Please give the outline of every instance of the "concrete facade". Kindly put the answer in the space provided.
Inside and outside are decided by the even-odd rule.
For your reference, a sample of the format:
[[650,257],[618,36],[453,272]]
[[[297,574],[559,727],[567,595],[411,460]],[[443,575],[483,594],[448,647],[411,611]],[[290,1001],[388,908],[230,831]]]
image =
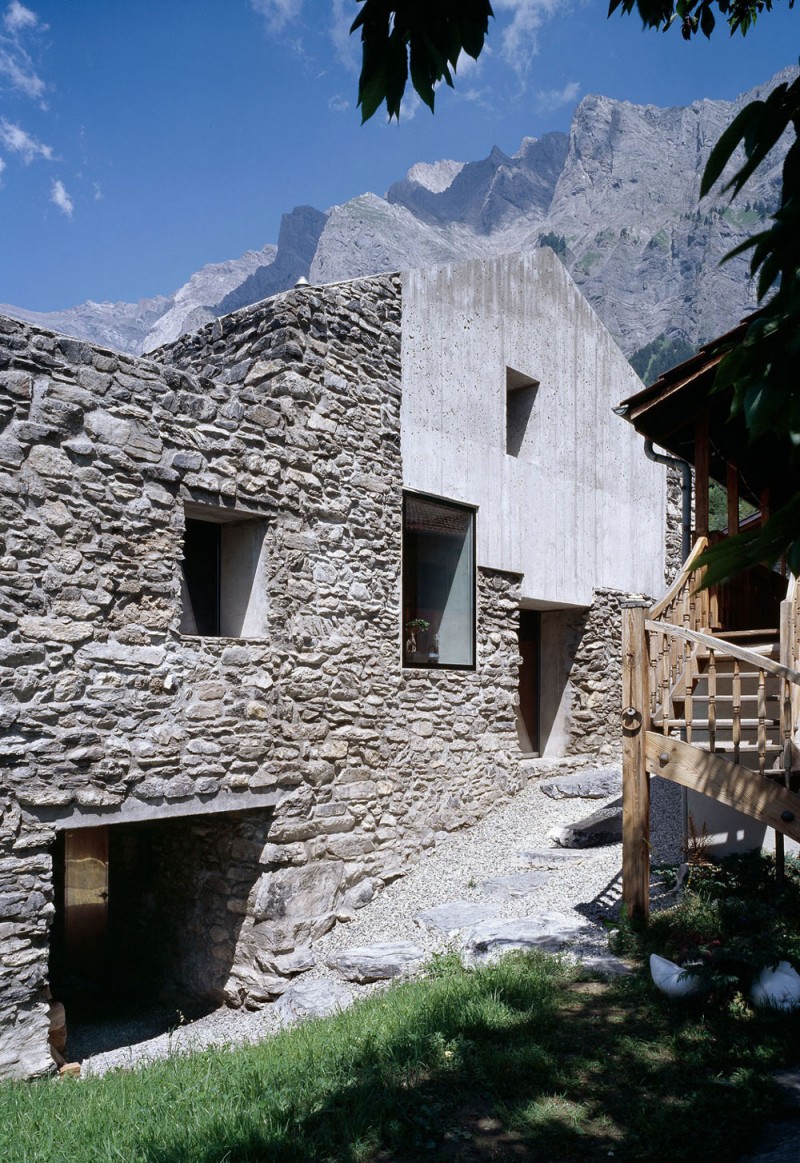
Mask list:
[[[404,481],[407,488],[480,506],[478,561],[521,574],[523,602],[536,607],[590,606],[595,588],[661,594],[664,583],[664,472],[643,456],[641,437],[624,429],[611,408],[639,387],[639,379],[549,248],[434,270],[415,270],[403,276],[402,394],[401,415]],[[537,383],[519,452],[511,456],[506,449],[507,369]]]
[[[647,575],[623,567],[610,550],[589,551],[586,498],[596,486],[595,519],[606,529],[606,507],[663,520],[663,474],[645,461],[640,475],[604,485],[598,465],[632,465],[632,433],[598,406],[596,430],[580,396],[607,376],[609,399],[620,399],[627,366],[553,258],[544,252],[512,263],[509,283],[501,259],[425,278],[382,276],[329,287],[298,289],[218,321],[143,360],[0,319],[0,569],[2,774],[0,778],[0,1076],[25,1076],[48,1071],[47,1012],[56,946],[65,927],[64,853],[72,842],[106,828],[111,976],[251,1006],[278,996],[292,976],[311,966],[314,938],[350,916],[445,832],[470,823],[520,788],[532,769],[522,761],[518,722],[519,610],[539,603],[553,619],[548,631],[554,664],[542,677],[551,725],[550,753],[615,754],[619,694],[618,604],[622,591],[646,589],[663,568],[663,543]],[[403,486],[477,506],[476,665],[461,671],[404,668],[400,611]],[[199,518],[221,527],[220,569],[231,585],[231,619],[214,635],[191,633],[182,578],[186,522]],[[506,370],[512,359],[548,393],[557,373],[569,425],[556,408],[541,411],[542,438],[530,463],[510,465],[499,493],[490,476],[506,452]],[[440,280],[460,286],[480,332],[504,331],[520,342],[537,323],[536,302],[546,330],[559,318],[569,337],[550,364],[510,344],[474,344],[470,365]],[[437,379],[433,347],[459,354],[459,384],[491,380],[491,402],[482,409]],[[558,511],[561,541],[548,542],[544,524],[514,530],[513,515]],[[493,446],[473,479],[462,467],[489,429]],[[447,446],[450,430],[471,433],[458,461]],[[568,524],[574,520],[581,551],[569,549]],[[546,479],[547,444],[561,449]],[[532,556],[526,546],[531,529],[542,539]],[[435,428],[425,398],[439,402]],[[569,429],[583,454],[569,454]],[[560,436],[543,429],[557,415]]]

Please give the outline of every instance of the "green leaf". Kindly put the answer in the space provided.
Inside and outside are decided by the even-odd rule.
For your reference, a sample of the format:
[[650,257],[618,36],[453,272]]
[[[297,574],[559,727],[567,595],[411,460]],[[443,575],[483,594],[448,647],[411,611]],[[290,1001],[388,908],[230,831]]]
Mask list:
[[743,141],[750,123],[758,118],[759,114],[756,108],[762,102],[753,102],[744,108],[723,133],[713,148],[706,164],[701,183],[700,197],[706,196],[718,180],[739,144]]

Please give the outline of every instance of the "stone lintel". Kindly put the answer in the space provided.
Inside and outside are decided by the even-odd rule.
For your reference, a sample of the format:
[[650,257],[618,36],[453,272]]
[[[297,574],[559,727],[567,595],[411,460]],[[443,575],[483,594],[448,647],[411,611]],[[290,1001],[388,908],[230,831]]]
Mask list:
[[176,800],[155,799],[147,801],[130,799],[120,806],[86,807],[75,805],[63,808],[51,807],[36,809],[26,808],[27,813],[43,823],[51,823],[57,831],[98,826],[104,824],[116,824],[153,821],[192,816],[200,816],[226,812],[235,812],[274,807],[283,796],[279,790],[261,793],[243,792],[222,792],[213,797],[194,796]]

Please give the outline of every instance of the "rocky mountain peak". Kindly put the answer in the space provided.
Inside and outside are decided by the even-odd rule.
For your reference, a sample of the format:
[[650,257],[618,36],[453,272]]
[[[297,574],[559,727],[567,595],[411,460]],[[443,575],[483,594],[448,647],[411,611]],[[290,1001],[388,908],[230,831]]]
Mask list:
[[747,100],[765,96],[778,82],[793,80],[798,70],[790,68],[733,102],[698,100],[688,106],[664,109],[587,94],[577,106],[569,132],[524,138],[512,156],[495,145],[486,157],[465,163],[449,160],[417,164],[382,197],[367,193],[325,212],[303,205],[283,216],[277,242],[229,261],[202,266],[176,293],[130,304],[86,303],[63,311],[44,314],[3,306],[1,312],[133,353],[152,349],[216,317],[292,286],[302,274],[313,282],[334,281],[387,270],[435,265],[545,244],[551,245],[627,353],[678,331],[694,344],[727,329],[755,305],[745,257],[720,266],[724,254],[764,225],[775,206],[784,150],[762,167],[736,202],[717,197],[698,202],[700,176],[713,143]]

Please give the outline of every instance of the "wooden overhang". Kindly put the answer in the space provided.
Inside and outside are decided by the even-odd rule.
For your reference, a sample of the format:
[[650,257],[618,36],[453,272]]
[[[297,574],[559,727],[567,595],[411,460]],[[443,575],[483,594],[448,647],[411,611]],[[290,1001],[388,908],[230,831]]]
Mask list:
[[696,355],[661,375],[653,384],[623,401],[616,411],[632,423],[639,433],[674,455],[696,465],[696,438],[708,417],[708,471],[712,478],[725,486],[732,466],[738,470],[741,495],[755,504],[768,492],[771,498],[771,507],[777,507],[794,492],[796,485],[786,446],[771,434],[751,441],[741,413],[731,416],[731,395],[730,391],[714,392],[713,385],[718,367],[725,355],[743,339],[749,322],[745,320],[731,331],[702,347]]

